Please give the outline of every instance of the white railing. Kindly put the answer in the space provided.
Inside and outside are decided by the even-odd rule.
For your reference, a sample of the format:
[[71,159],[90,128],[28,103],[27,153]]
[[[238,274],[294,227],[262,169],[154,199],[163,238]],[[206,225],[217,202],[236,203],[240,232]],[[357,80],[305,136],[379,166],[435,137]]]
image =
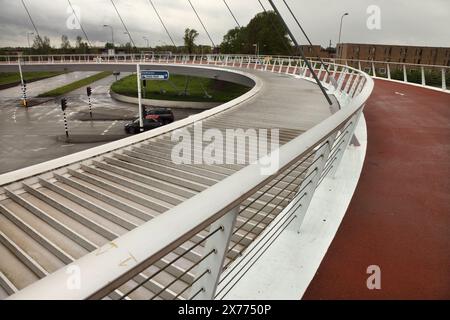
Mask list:
[[[172,55],[154,53],[156,54],[130,54],[110,55],[104,54],[70,55],[32,55],[20,56],[16,55],[0,56],[0,64],[16,64],[20,58],[24,64],[30,64],[41,63],[45,64],[108,63],[134,63],[138,62],[198,64],[221,64],[228,61],[233,61],[233,67],[245,67],[256,62],[263,64],[266,71],[279,70],[278,66],[287,66],[300,63],[300,57],[279,56],[258,55],[260,56],[248,55],[210,54],[209,55],[181,54]],[[328,64],[339,64],[349,66],[365,72],[375,78],[384,79],[419,85],[430,88],[439,88],[445,91],[449,91],[450,67],[446,66],[418,64],[413,64],[404,62],[342,59],[337,59],[323,58],[322,60]],[[311,56],[310,60],[318,60]]]
[[[373,90],[374,82],[369,75],[353,67],[327,62],[327,70],[317,62],[313,62],[316,74],[324,86],[340,103],[341,109],[327,119],[285,145],[272,155],[279,155],[279,172],[270,177],[261,175],[261,166],[259,162],[249,166],[167,212],[71,264],[14,295],[10,299],[100,299],[106,297],[126,298],[132,292],[152,279],[141,275],[144,271],[191,239],[194,246],[185,250],[180,257],[201,248],[202,256],[192,268],[180,274],[179,279],[186,278],[189,272],[195,272],[195,277],[189,280],[186,289],[174,296],[180,300],[182,293],[190,292],[189,297],[193,299],[212,299],[216,297],[218,284],[226,276],[223,272],[225,267],[235,269],[239,264],[239,256],[230,251],[230,240],[236,231],[236,216],[248,206],[245,202],[252,196],[265,201],[266,205],[275,205],[280,198],[291,202],[282,225],[267,225],[267,229],[285,227],[289,225],[299,230],[317,187],[326,176],[335,173],[350,142],[365,105]],[[299,58],[276,58],[270,57],[209,55],[197,56],[149,57],[150,61],[157,63],[203,64],[232,67],[240,67],[289,74],[308,81],[314,81],[312,74]],[[101,61],[94,56],[69,60],[68,56],[48,56],[24,57],[25,64],[82,63],[120,63],[118,56],[108,57]],[[71,278],[73,270],[81,270],[81,287],[75,290],[67,285]],[[266,189],[282,185],[285,192],[273,196]],[[147,61],[144,57],[126,56],[125,62],[137,63]],[[122,285],[129,285],[132,279],[135,286],[125,293]],[[164,291],[169,289],[173,282],[164,287],[156,296],[164,296]],[[224,267],[226,256],[232,261]],[[18,63],[10,58],[6,63]],[[200,236],[206,229],[208,236]],[[165,265],[170,267],[174,260]]]

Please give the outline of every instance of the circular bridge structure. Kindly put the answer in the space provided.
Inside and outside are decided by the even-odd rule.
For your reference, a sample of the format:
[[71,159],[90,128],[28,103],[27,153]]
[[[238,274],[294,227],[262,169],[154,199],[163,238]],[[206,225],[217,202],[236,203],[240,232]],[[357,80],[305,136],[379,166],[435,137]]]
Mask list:
[[[136,67],[167,70],[176,74],[197,76],[228,81],[251,87],[250,91],[235,100],[159,129],[0,176],[0,253],[5,258],[0,261],[0,289],[3,298],[20,299],[210,299],[256,298],[259,291],[260,298],[297,298],[320,293],[322,279],[315,279],[315,274],[333,240],[349,206],[361,174],[368,144],[363,107],[377,104],[370,99],[374,86],[372,77],[348,63],[326,62],[326,68],[319,63],[313,63],[314,75],[301,59],[293,57],[272,57],[208,55],[202,56],[145,57],[141,56],[29,56],[18,61],[11,57],[0,58],[0,71],[15,71],[19,62],[25,71],[135,71]],[[241,163],[230,161],[207,163],[198,158],[213,141],[202,134],[208,131],[226,137],[228,130],[241,130],[244,141],[250,141],[253,133],[264,133],[278,142],[266,155]],[[192,162],[176,163],[173,156],[181,135],[193,137],[189,146]],[[250,142],[232,148],[230,159],[248,158],[257,151]],[[334,103],[330,107],[312,77],[318,78]],[[332,265],[332,258],[327,255],[324,261]],[[272,281],[282,274],[284,279]],[[199,145],[195,138],[200,133]],[[437,95],[447,95],[433,91]]]

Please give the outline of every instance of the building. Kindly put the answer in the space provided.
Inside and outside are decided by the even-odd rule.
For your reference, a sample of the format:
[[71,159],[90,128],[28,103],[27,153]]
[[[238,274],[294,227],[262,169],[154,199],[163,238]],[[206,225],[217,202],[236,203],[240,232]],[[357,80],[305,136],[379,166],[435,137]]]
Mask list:
[[408,46],[370,44],[358,44],[346,43],[337,45],[337,56],[346,60],[368,60],[398,63],[446,66],[450,66],[450,48],[440,47]]

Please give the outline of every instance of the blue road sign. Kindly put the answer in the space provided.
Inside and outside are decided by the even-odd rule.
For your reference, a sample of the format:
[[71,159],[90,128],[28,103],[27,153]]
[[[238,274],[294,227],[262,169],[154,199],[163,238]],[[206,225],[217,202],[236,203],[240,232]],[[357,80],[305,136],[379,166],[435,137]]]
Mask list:
[[169,80],[170,75],[168,71],[150,70],[142,70],[141,73],[141,80]]

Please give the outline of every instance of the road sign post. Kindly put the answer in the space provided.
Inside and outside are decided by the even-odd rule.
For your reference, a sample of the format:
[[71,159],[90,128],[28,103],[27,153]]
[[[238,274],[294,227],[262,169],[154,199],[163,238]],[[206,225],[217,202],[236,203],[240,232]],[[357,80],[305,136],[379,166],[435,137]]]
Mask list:
[[137,64],[137,76],[138,96],[140,127],[140,132],[143,132],[144,129],[144,125],[143,121],[144,115],[142,103],[142,85],[141,80],[144,84],[144,91],[147,85],[147,81],[166,81],[170,79],[170,75],[168,71],[154,70],[140,70],[140,64]]
[[137,77],[138,95],[139,115],[139,120],[140,132],[143,132],[144,127],[143,118],[142,99],[141,77],[141,75],[140,64],[137,64]]

